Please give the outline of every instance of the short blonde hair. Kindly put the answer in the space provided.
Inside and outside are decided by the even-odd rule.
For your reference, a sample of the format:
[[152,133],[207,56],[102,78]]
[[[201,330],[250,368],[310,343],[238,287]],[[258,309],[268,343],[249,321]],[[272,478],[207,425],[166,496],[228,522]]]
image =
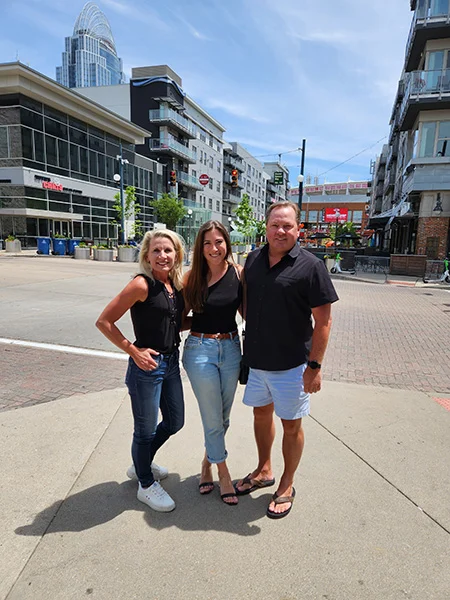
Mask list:
[[144,236],[139,255],[139,272],[146,275],[154,280],[152,270],[147,260],[149,250],[151,241],[156,238],[164,238],[170,240],[174,247],[176,255],[174,265],[169,274],[169,276],[177,290],[181,290],[183,286],[182,282],[183,278],[183,269],[184,245],[178,234],[171,230],[167,229],[157,229],[159,230],[148,231]]

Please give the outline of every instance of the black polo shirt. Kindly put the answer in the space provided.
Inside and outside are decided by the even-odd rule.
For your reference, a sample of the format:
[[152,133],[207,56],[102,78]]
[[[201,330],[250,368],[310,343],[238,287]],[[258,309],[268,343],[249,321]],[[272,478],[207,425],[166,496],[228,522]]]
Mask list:
[[245,275],[247,300],[246,331],[244,346],[245,361],[252,368],[274,371],[291,369],[305,362],[308,358],[313,330],[311,309],[319,306],[337,301],[338,297],[324,262],[297,244],[277,264],[270,268],[268,252],[269,246],[267,245],[250,253],[245,263]]

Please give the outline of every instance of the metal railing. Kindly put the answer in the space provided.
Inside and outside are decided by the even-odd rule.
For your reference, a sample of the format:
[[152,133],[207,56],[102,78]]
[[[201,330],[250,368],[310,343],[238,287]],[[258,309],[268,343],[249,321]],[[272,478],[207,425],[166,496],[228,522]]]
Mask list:
[[197,133],[197,128],[188,120],[173,110],[168,108],[162,108],[154,110],[149,110],[149,120],[152,122],[170,122],[175,123],[183,129],[194,137],[196,137]]
[[450,11],[449,0],[442,0],[438,1],[434,0],[426,0],[422,2],[419,2],[414,15],[411,26],[406,46],[406,57],[408,57],[411,49],[415,32],[418,25],[426,25],[430,23],[435,23],[446,22],[450,17]]
[[164,151],[165,150],[171,150],[194,162],[198,161],[197,160],[197,154],[186,146],[169,137],[170,138],[163,138],[157,139],[149,138],[149,145],[150,149],[157,151],[158,150]]
[[204,186],[203,185],[199,183],[198,178],[188,174],[182,171],[177,171],[177,175],[178,181],[179,181],[183,184],[186,184],[187,186],[194,187],[200,190],[204,188]]
[[389,273],[390,263],[390,257],[385,257],[363,256],[357,255],[355,258],[355,269],[357,272],[380,273],[385,274],[385,275]]
[[406,74],[405,85],[405,95],[400,110],[400,121],[402,120],[411,99],[418,100],[424,97],[429,97],[438,98],[443,94],[450,94],[450,69],[444,69],[432,71],[413,71]]

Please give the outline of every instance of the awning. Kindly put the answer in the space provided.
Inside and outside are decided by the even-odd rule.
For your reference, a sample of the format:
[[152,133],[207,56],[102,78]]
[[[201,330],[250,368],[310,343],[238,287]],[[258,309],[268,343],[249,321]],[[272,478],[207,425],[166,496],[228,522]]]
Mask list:
[[37,209],[25,208],[2,208],[0,211],[0,216],[21,217],[40,218],[47,219],[71,221],[83,221],[84,215],[82,214],[70,212],[50,211]]

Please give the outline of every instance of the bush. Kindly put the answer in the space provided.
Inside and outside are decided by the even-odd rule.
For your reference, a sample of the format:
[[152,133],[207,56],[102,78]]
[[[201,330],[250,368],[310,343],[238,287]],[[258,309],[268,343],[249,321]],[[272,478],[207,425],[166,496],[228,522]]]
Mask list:
[[16,240],[14,239],[16,239],[14,235],[11,234],[6,237],[6,241],[11,242]]

